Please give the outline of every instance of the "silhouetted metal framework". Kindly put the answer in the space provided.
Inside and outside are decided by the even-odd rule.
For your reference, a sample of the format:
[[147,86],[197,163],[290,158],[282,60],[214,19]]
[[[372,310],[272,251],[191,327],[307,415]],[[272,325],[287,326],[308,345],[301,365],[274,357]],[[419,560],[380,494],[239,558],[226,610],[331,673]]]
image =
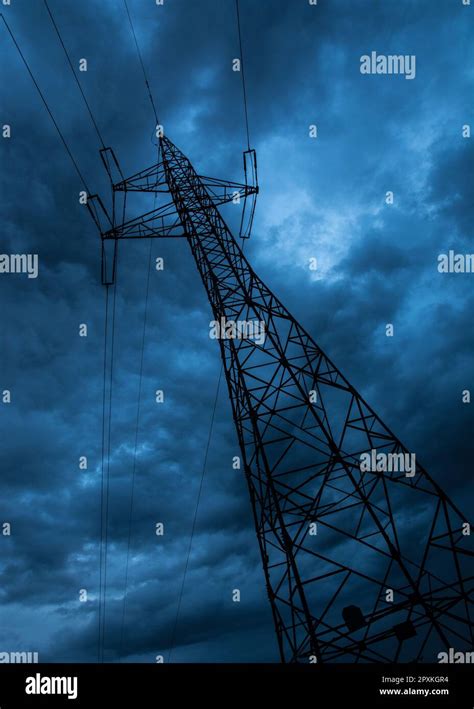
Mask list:
[[[412,478],[404,472],[361,471],[361,453],[410,454],[407,450],[254,271],[217,209],[237,193],[247,201],[246,212],[252,219],[257,188],[255,153],[246,151],[254,184],[240,184],[198,176],[188,158],[165,136],[159,142],[159,163],[127,179],[113,179],[117,164],[111,150],[101,151],[113,185],[114,209],[110,218],[97,197],[89,205],[98,225],[106,215],[106,228],[102,228],[104,284],[113,282],[116,245],[123,238],[184,236],[188,240],[216,321],[263,321],[267,339],[219,339],[219,344],[252,507],[268,593],[282,662],[373,662],[436,661],[437,653],[452,648],[465,651],[474,649],[472,624],[473,576],[470,528],[466,519],[418,462]],[[170,201],[135,220],[117,220],[115,202],[119,192],[169,192]]]

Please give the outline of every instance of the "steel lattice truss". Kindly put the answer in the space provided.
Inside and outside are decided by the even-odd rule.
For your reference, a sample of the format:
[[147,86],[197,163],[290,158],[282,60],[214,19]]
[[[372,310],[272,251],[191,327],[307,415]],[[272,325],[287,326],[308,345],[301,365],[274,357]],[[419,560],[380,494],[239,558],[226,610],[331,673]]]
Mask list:
[[[361,471],[360,459],[363,452],[410,454],[303,328],[255,273],[216,207],[238,191],[245,199],[255,193],[257,187],[200,177],[190,162],[166,136],[160,139],[159,163],[127,179],[112,181],[114,194],[126,192],[170,192],[171,202],[133,221],[117,223],[115,215],[102,230],[104,261],[104,283],[113,281],[113,257],[106,257],[106,246],[123,238],[184,236],[188,241],[207,293],[215,320],[265,322],[266,341],[234,338],[218,340],[251,501],[268,594],[283,662],[377,662],[436,661],[437,653],[446,649],[473,650],[473,553],[467,520],[418,462],[412,478],[404,472]],[[93,200],[91,210],[98,222],[102,204]],[[387,600],[388,591],[393,590],[393,600]]]

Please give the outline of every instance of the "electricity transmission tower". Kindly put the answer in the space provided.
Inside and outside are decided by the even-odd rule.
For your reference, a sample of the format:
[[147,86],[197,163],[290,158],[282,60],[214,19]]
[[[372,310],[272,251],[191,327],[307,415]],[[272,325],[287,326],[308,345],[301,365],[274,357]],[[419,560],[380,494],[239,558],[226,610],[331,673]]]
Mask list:
[[[265,324],[266,341],[247,338],[219,339],[219,344],[251,502],[266,582],[282,662],[375,662],[436,661],[438,651],[473,649],[472,602],[473,586],[471,538],[468,521],[418,462],[411,471],[401,469],[408,451],[253,270],[217,208],[237,195],[245,200],[241,236],[246,236],[252,220],[256,187],[256,164],[254,150],[244,152],[245,184],[199,176],[186,156],[164,135],[159,140],[158,163],[125,180],[110,148],[100,151],[112,184],[113,212],[110,217],[98,196],[89,199],[89,208],[101,232],[103,253],[102,278],[106,285],[114,282],[117,243],[122,239],[186,237],[217,321],[258,321]],[[119,201],[132,191],[168,195],[169,201],[130,221],[117,220]],[[392,461],[393,465],[360,466],[365,453]]]
[[[470,526],[465,517],[417,461],[409,470],[401,464],[414,453],[408,451],[284,306],[255,273],[217,208],[226,202],[244,199],[240,235],[248,238],[252,224],[257,188],[255,152],[250,149],[243,63],[242,74],[248,149],[244,154],[245,183],[240,183],[199,176],[185,155],[164,134],[159,137],[157,163],[125,180],[112,149],[106,148],[47,2],[46,6],[100,140],[102,159],[112,185],[112,207],[110,214],[98,195],[89,196],[87,205],[100,232],[102,244],[102,282],[108,287],[115,282],[118,241],[125,239],[186,237],[210,301],[214,321],[264,323],[266,338],[234,337],[218,340],[251,503],[264,572],[281,658],[285,662],[381,662],[436,661],[438,653],[451,649],[462,651],[473,650],[473,556]],[[125,200],[130,192],[150,192],[165,202],[134,219],[125,220]],[[4,15],[0,14],[85,188],[91,194],[68,145]],[[124,1],[155,119],[159,122],[129,9]],[[104,579],[104,610],[98,626],[104,628],[106,583]],[[242,54],[238,5],[236,0],[240,48]],[[372,463],[361,465],[366,456]]]

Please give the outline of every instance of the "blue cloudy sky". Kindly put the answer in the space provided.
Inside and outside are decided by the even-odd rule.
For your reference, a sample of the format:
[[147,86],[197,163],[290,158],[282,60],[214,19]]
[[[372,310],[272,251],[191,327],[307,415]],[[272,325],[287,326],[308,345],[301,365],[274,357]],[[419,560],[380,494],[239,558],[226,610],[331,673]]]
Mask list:
[[[472,253],[473,141],[462,137],[462,125],[473,124],[473,9],[458,0],[321,0],[313,7],[305,0],[240,0],[252,145],[257,149],[260,187],[253,237],[246,248],[254,268],[312,334],[326,352],[462,509],[472,504],[473,408],[461,402],[462,390],[473,389],[473,274],[438,274],[438,253]],[[1,276],[1,389],[12,391],[12,403],[1,405],[0,521],[11,523],[12,535],[1,538],[0,650],[33,650],[45,661],[93,661],[97,658],[100,511],[101,423],[104,292],[100,282],[99,237],[85,208],[78,203],[80,182],[7,33],[1,28],[1,123],[11,125],[12,137],[1,141],[1,253],[39,253],[40,277]],[[208,336],[210,309],[186,241],[153,242],[151,254],[165,258],[165,271],[151,274],[129,573],[122,660],[153,662],[157,653],[168,657],[220,367],[218,348]],[[238,451],[226,389],[221,387],[171,661],[276,661],[278,657],[244,476],[230,464]],[[239,49],[233,0],[128,0],[164,130],[203,174],[241,180],[245,138],[240,76],[231,70]],[[154,124],[122,0],[48,0],[74,63],[88,58],[81,81],[106,142],[113,147],[127,175],[149,166],[155,158],[151,136]],[[148,244],[126,242],[120,252],[112,415],[105,660],[120,659],[120,634]],[[42,1],[13,0],[3,11],[92,190],[108,196],[97,139]],[[360,75],[360,56],[372,52],[416,55],[416,78]],[[238,207],[224,209],[230,224],[238,225]],[[165,404],[156,405],[153,392],[164,389]],[[79,323],[88,323],[88,338],[78,337]],[[319,127],[316,141],[307,136],[310,123]],[[165,524],[164,538],[154,534],[157,521]],[[88,456],[88,471],[78,468],[80,455]],[[79,589],[87,589],[90,601],[79,603]],[[241,603],[232,603],[233,588],[241,589]],[[394,337],[385,337],[385,324],[394,324]],[[311,257],[318,258],[318,271],[308,269]],[[394,205],[384,203],[388,190],[394,192]],[[152,197],[136,203],[151,210]]]

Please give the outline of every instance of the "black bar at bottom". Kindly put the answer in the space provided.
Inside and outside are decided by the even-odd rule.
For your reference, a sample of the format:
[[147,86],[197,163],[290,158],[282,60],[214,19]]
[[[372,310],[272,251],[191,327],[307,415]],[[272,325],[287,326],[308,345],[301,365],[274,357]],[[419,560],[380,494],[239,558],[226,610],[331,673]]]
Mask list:
[[143,708],[165,706],[213,706],[216,702],[222,708],[241,700],[242,707],[262,703],[262,709],[267,709],[270,699],[276,698],[281,706],[287,692],[292,698],[292,708],[322,709],[326,707],[410,707],[474,709],[474,669],[470,664],[382,665],[341,665],[217,664],[39,664],[0,664],[0,709],[17,709],[21,707],[59,707],[126,706]]

